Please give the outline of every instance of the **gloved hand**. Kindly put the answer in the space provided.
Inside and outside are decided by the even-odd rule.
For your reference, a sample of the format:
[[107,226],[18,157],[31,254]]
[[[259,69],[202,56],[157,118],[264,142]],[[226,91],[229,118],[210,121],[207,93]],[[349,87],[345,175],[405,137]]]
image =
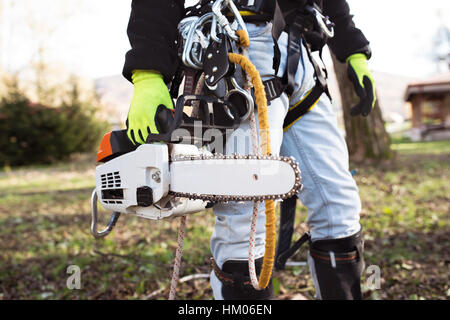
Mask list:
[[370,71],[367,64],[367,58],[365,54],[359,53],[351,55],[347,58],[348,65],[347,69],[349,78],[353,83],[356,92],[360,99],[359,103],[350,109],[350,113],[352,116],[356,116],[360,114],[364,116],[367,116],[375,105],[376,98],[376,94],[375,89],[374,80]]
[[134,85],[134,93],[129,110],[127,122],[127,134],[129,139],[135,144],[144,144],[147,138],[150,133],[155,134],[167,132],[170,122],[173,118],[173,102],[167,87],[163,81],[163,77],[159,72],[151,70],[133,70],[132,75],[132,81]]

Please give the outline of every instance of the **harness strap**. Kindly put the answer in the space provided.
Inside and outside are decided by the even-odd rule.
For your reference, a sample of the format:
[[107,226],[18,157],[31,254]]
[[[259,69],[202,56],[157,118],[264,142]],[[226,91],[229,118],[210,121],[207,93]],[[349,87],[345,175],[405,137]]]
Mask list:
[[297,195],[292,197],[285,200],[281,203],[280,216],[279,236],[276,256],[275,259],[275,266],[276,270],[284,270],[287,260],[293,256],[300,248],[302,245],[311,239],[310,232],[305,232],[296,242],[292,244],[292,239],[294,231],[295,218],[297,198]]
[[327,251],[329,252],[322,251],[315,249],[310,248],[310,255],[315,259],[317,259],[322,262],[331,264],[334,267],[340,264],[346,264],[350,263],[359,259],[359,254],[357,250],[346,252],[340,253],[332,251]]
[[285,267],[286,261],[295,254],[300,247],[305,243],[310,240],[311,236],[310,236],[309,232],[305,232],[293,245],[283,252],[280,252],[277,256],[276,263],[275,261],[275,266],[277,270],[283,270]]
[[278,5],[278,1],[274,1],[273,15],[272,22],[272,35],[274,46],[274,51],[273,64],[274,74],[277,75],[280,64],[281,58],[281,53],[278,44],[278,40],[282,33],[286,28],[286,23],[282,12]]
[[[222,282],[222,295],[225,300],[268,300],[273,298],[273,286],[271,281],[265,289],[255,289],[253,286],[249,276],[248,262],[243,260],[228,260],[222,265],[222,269],[219,268],[213,258],[211,258],[211,265],[217,278]],[[256,272],[259,273],[261,269],[263,258],[260,258],[255,261]]]
[[296,21],[291,25],[289,26],[288,41],[287,61],[286,65],[286,69],[283,77],[283,81],[285,85],[285,91],[289,96],[293,93],[295,85],[295,77],[298,67],[299,62],[301,57],[301,41],[302,26]]
[[[287,30],[288,34],[288,43],[286,69],[282,78],[274,77],[263,82],[265,88],[267,99],[269,102],[277,98],[285,91],[289,96],[293,94],[295,86],[295,76],[297,72],[302,53],[302,49],[301,44],[304,44],[309,59],[313,67],[316,85],[312,91],[307,94],[309,98],[298,103],[294,106],[296,110],[289,112],[285,120],[284,128],[285,130],[313,107],[324,91],[331,100],[327,85],[327,72],[315,60],[312,56],[312,51],[318,51],[322,60],[322,48],[326,41],[321,37],[311,43],[306,39],[306,33],[310,41],[316,33],[311,26],[311,21],[312,17],[302,15],[297,9],[290,13],[286,21],[276,1],[275,2],[273,12],[273,19],[272,34],[274,46],[273,69],[277,75],[281,58],[280,50],[278,46],[278,40],[282,32]],[[316,5],[312,4],[318,9]]]
[[281,202],[280,207],[280,214],[279,235],[276,254],[275,261],[275,268],[278,270],[284,269],[285,261],[280,260],[280,256],[290,248],[292,240],[292,236],[294,232],[295,217],[296,209],[297,195],[293,196]]
[[321,85],[317,82],[315,86],[305,95],[303,99],[296,104],[290,108],[284,120],[283,126],[283,130],[285,131],[290,128],[293,124],[313,108],[320,98],[324,91]]
[[[233,274],[227,273],[221,270],[215,261],[214,258],[210,258],[210,262],[212,269],[213,267],[214,272],[217,277],[222,283],[224,285],[228,286],[232,286],[236,284],[236,280]],[[249,276],[246,276],[244,281],[240,283],[241,285],[254,288],[253,287]]]

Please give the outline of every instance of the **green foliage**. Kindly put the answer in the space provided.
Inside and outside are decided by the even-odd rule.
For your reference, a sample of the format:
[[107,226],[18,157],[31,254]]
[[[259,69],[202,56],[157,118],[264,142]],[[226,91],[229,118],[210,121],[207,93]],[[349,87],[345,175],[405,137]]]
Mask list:
[[2,98],[0,102],[0,150],[0,165],[7,165],[12,166],[43,163],[49,163],[67,158],[72,154],[92,151],[97,145],[102,134],[106,128],[105,122],[95,119],[96,109],[92,103],[80,101],[78,88],[75,83],[62,105],[55,107],[32,103],[28,98],[18,87],[16,82],[9,86],[7,96]]

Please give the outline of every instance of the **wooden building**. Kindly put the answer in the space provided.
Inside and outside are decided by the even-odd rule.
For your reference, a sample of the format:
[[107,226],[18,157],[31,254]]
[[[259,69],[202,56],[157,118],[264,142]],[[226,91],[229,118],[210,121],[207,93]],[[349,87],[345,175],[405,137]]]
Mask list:
[[433,140],[450,139],[450,72],[418,82],[410,83],[407,87],[405,95],[405,100],[411,103],[411,114],[412,128],[409,136],[415,141],[426,140]]

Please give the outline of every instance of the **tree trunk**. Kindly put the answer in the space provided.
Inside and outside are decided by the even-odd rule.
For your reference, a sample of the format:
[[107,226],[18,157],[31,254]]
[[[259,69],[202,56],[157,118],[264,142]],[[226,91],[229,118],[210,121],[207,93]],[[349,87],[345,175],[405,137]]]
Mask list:
[[347,72],[347,65],[339,62],[332,54],[333,63],[340,92],[346,133],[346,140],[349,151],[350,159],[355,162],[377,161],[391,158],[392,154],[390,146],[390,139],[385,129],[385,125],[379,104],[377,100],[373,109],[368,117],[359,116],[353,117],[349,114],[352,106],[356,105],[359,99],[355,92],[352,82],[348,79]]

